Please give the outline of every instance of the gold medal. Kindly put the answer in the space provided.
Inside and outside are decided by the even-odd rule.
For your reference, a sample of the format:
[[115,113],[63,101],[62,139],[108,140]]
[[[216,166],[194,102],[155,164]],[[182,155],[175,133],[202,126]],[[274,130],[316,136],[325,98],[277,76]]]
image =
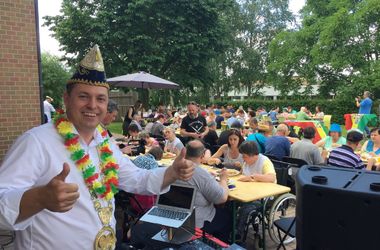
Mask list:
[[94,250],[112,250],[115,248],[116,240],[116,236],[114,230],[109,226],[104,226],[98,233],[95,238],[94,246]]
[[93,200],[94,206],[98,214],[98,216],[103,226],[101,230],[98,233],[95,238],[94,246],[94,250],[112,250],[115,248],[116,240],[116,236],[114,231],[112,227],[109,226],[111,221],[113,210],[112,203],[109,202],[109,203],[107,207],[102,207],[100,202],[97,200]]

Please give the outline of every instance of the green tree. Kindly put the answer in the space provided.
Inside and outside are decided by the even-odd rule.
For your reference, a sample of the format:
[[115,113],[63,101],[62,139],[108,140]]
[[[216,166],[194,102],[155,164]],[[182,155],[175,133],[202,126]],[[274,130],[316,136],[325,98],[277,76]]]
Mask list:
[[233,67],[233,73],[234,85],[238,88],[242,87],[247,90],[248,96],[255,94],[259,94],[259,90],[268,82],[267,75],[267,68],[269,44],[272,39],[279,33],[285,29],[294,22],[294,17],[288,8],[288,0],[239,0],[241,11],[241,24],[239,28],[238,43],[238,48],[235,63]]
[[226,24],[221,17],[225,10],[230,8],[236,3],[232,0],[205,0],[199,1],[177,0],[173,1],[161,0],[96,0],[92,1],[76,0],[64,0],[62,4],[61,15],[46,17],[44,22],[52,31],[62,46],[62,50],[66,52],[66,57],[71,64],[76,58],[82,58],[87,49],[96,42],[100,45],[104,59],[107,75],[109,77],[143,70],[178,83],[184,88],[193,93],[198,89],[210,85],[212,80],[210,76],[209,61],[225,50]]
[[65,90],[66,83],[68,79],[69,79],[71,75],[69,71],[62,63],[59,58],[48,53],[42,53],[41,57],[42,77],[43,86],[44,92],[44,96],[48,95],[54,99],[54,103],[53,103],[55,107],[62,106],[62,97]]
[[353,98],[366,89],[376,93],[380,90],[379,81],[380,77],[379,73],[380,37],[379,31],[380,7],[378,0],[348,0],[344,1],[338,0],[316,0],[307,2],[303,10],[303,21],[300,30],[283,32],[274,39],[270,47],[270,61],[269,68],[272,78],[276,79],[277,87],[284,92],[288,91],[289,80],[292,88],[299,88],[301,84],[319,84],[321,96],[326,97],[331,93],[335,94],[340,98]]

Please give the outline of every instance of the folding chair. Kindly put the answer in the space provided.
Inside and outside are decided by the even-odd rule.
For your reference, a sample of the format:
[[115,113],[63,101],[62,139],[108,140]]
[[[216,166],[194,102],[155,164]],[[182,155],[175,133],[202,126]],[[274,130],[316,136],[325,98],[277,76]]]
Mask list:
[[[280,237],[280,243],[277,248],[277,250],[278,250],[282,247],[285,250],[286,250],[286,248],[284,244],[285,239],[289,236],[293,238],[296,237],[296,217],[285,217],[287,218],[282,218],[278,220],[274,221],[274,225],[277,227],[278,233]],[[281,238],[281,230],[284,234]]]
[[264,153],[265,157],[266,156],[271,160],[281,161],[280,160],[280,159],[274,155],[270,154],[268,154]]
[[143,211],[143,207],[140,205],[139,201],[135,198],[134,194],[130,193],[121,190],[116,194],[115,199],[116,206],[117,206],[121,207],[124,216],[122,225],[123,235],[123,241],[127,240],[127,233],[130,228],[137,223],[142,215],[142,214],[136,211],[135,210],[131,204],[131,200],[135,201],[134,202],[138,207],[140,211]]

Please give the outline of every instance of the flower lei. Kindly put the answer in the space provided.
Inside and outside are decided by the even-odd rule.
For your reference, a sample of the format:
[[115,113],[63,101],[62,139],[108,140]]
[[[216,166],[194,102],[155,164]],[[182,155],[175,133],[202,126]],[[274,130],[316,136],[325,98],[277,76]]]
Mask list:
[[79,143],[79,135],[75,134],[73,125],[67,118],[62,110],[58,110],[53,120],[54,124],[58,132],[63,138],[65,140],[64,144],[66,148],[71,154],[71,159],[75,162],[77,169],[81,172],[86,185],[92,195],[96,195],[97,198],[104,199],[108,201],[111,200],[118,191],[118,171],[119,167],[110,148],[109,142],[109,138],[107,138],[107,131],[98,124],[97,129],[104,139],[97,147],[100,152],[100,170],[103,177],[101,181],[99,181],[99,173],[96,173],[96,169],[89,157],[89,154],[85,154],[84,150]]

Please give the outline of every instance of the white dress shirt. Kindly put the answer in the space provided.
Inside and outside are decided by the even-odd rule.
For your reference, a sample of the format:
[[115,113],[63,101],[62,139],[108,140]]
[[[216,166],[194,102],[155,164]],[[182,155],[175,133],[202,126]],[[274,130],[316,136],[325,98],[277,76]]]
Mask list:
[[[70,153],[65,147],[62,139],[52,124],[48,123],[30,130],[17,139],[5,158],[0,170],[0,229],[16,230],[15,249],[82,249],[93,249],[95,236],[102,227],[101,222],[91,200],[89,192],[85,184],[81,173],[76,169],[76,165],[70,158]],[[19,213],[20,200],[24,192],[30,188],[45,185],[54,177],[62,171],[64,161],[70,164],[70,172],[65,181],[69,183],[75,183],[79,185],[80,196],[71,210],[65,213],[51,212],[46,209],[24,221],[15,223]],[[123,156],[119,149],[113,144],[109,144],[119,165],[119,188],[129,192],[145,194],[158,194],[161,190],[165,169],[161,168],[150,171],[138,168],[127,158]],[[89,153],[90,158],[96,167],[99,163],[99,157],[96,145],[102,141],[101,135],[96,130],[93,141],[87,146],[81,139],[81,144],[84,150]],[[112,218],[111,226],[115,229],[115,218]]]

